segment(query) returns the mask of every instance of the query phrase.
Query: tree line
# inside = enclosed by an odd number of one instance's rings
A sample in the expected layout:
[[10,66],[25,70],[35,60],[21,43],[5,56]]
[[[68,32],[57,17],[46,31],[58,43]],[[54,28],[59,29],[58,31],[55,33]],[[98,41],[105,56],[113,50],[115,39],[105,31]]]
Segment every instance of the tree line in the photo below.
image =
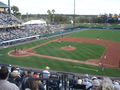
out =
[[[74,22],[74,14],[55,14],[55,10],[53,9],[51,12],[48,8],[47,12],[46,10],[47,14],[35,14],[27,13],[23,15],[21,15],[20,11],[19,13],[19,8],[16,6],[12,6],[11,9],[12,12],[10,13],[12,14],[18,18],[19,19],[23,21],[24,22],[31,20],[35,20],[43,18],[47,23],[62,23],[60,24],[65,23],[69,23],[69,20],[73,20]],[[107,23],[107,20],[104,20],[97,17],[97,15],[75,15],[75,22],[78,23],[85,23],[83,22],[88,23]],[[120,23],[118,21],[116,22],[109,22],[112,23]]]

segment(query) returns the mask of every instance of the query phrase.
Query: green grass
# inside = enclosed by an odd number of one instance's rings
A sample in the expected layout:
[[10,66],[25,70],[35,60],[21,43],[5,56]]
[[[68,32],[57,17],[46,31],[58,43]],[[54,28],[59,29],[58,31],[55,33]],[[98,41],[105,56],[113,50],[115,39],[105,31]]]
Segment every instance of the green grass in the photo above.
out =
[[[64,71],[77,73],[81,73],[85,74],[87,73],[93,75],[101,75],[105,76],[120,77],[119,74],[120,76],[120,71],[119,69],[105,68],[105,71],[103,72],[101,71],[101,67],[97,66],[94,66],[82,64],[69,62],[63,61],[54,60],[45,58],[31,56],[27,57],[23,57],[21,58],[8,56],[7,53],[12,50],[14,50],[14,48],[21,48],[21,46],[24,50],[25,49],[41,44],[57,38],[59,37],[53,37],[55,38],[51,38],[47,40],[46,39],[24,44],[23,45],[19,45],[12,47],[11,47],[4,49],[0,49],[0,54],[4,54],[4,56],[0,56],[0,63],[2,63],[16,65],[24,66],[29,67],[40,68],[44,69],[47,65],[48,66],[52,69],[50,70]],[[97,38],[99,35],[100,39],[103,39],[113,41],[120,42],[120,31],[115,30],[112,34],[112,31],[110,30],[85,30],[87,31],[78,32],[70,34],[64,35],[65,36],[74,37],[78,37],[93,38]],[[73,66],[77,66],[84,67],[92,69],[96,69],[100,71],[98,72],[87,70],[77,68],[73,68]],[[56,41],[56,44],[53,46],[54,45],[50,45],[48,46],[53,47],[53,48],[48,48],[46,52],[49,52],[51,55],[51,51],[53,55],[54,54],[58,55],[52,51],[54,50],[52,49],[56,47],[57,43]],[[84,47],[83,43],[78,43],[74,44],[79,47],[79,44],[83,45],[81,46],[80,47],[84,48],[82,47]],[[92,51],[91,50],[95,50],[93,49],[90,50],[89,54],[91,52],[95,53]],[[69,55],[74,57],[74,54]],[[42,49],[39,47],[40,48],[36,48],[42,50],[43,48]],[[37,54],[40,51],[38,50]],[[63,42],[66,43],[68,42]],[[103,48],[105,48],[104,46]],[[79,53],[81,53],[80,51]],[[61,43],[62,45],[62,42]],[[49,50],[50,49],[52,50]]]
[[[108,76],[119,77],[120,73],[120,70],[118,69],[107,68],[103,69],[106,71],[104,72],[103,73],[101,67],[97,66],[88,65],[76,63],[69,62],[63,61],[55,60],[44,58],[31,56],[27,57],[19,58],[8,57],[6,54],[4,57],[0,62],[2,63],[16,65],[24,66],[29,67],[40,68],[44,69],[46,67],[44,66],[49,66],[51,70],[61,71],[72,72],[77,73],[81,73],[85,74],[88,73],[86,74],[97,75]],[[99,72],[94,71],[90,70],[83,69],[77,68],[73,68],[74,66],[83,67],[91,69],[95,69],[99,71]]]
[[91,30],[81,31],[83,32],[77,32],[69,34],[68,34],[65,36],[72,37],[77,37],[90,38],[95,38],[99,37],[101,39],[113,41],[118,42],[120,42],[120,31],[118,30],[114,30],[112,33],[112,30],[104,30],[100,29],[102,30],[97,29],[93,30],[89,29]]
[[[77,43],[76,42],[60,42],[62,43],[56,42],[51,42],[51,43],[44,45],[34,49],[35,50],[37,54],[46,55],[50,56],[59,57],[71,59],[83,61],[90,59],[100,59],[100,58],[103,53],[105,49],[105,47],[100,45],[94,44]],[[71,47],[76,47],[76,49],[71,51],[68,51],[60,49],[61,47],[68,46],[69,44],[69,43],[73,46]]]

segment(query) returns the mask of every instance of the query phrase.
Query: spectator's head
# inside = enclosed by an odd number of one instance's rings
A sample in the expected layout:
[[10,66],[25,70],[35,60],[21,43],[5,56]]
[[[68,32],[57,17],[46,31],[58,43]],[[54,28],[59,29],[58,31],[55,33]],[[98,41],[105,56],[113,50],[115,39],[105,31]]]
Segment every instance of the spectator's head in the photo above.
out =
[[21,82],[22,80],[26,74],[24,71],[21,73]]
[[47,70],[51,69],[47,66],[44,68]]
[[17,70],[19,71],[20,70],[17,66],[16,69]]
[[97,79],[97,77],[93,76],[92,79],[93,80]]
[[16,70],[12,71],[11,76],[12,78],[16,78],[18,76],[18,72],[19,71]]
[[73,75],[73,79],[75,79],[75,75]]
[[37,72],[35,72],[33,73],[37,75]]
[[96,79],[92,81],[92,88],[97,89],[99,87],[100,83],[98,80],[99,79]]
[[[36,82],[37,81],[27,81],[25,87],[30,89],[31,90],[38,90],[38,86]],[[28,74],[29,75],[25,75],[23,79],[27,77],[32,77],[32,75]]]
[[0,79],[4,80],[7,79],[9,72],[7,67],[6,66],[2,66],[0,70]]
[[31,76],[31,70],[29,70],[28,69],[27,74],[30,74]]
[[15,67],[11,67],[11,72],[15,70],[17,69]]
[[113,88],[112,81],[108,78],[104,78],[103,81],[98,88],[98,90],[113,90]]
[[88,74],[84,75],[87,77],[88,77]]
[[84,82],[88,82],[88,78],[86,78],[85,77]]
[[78,79],[81,79],[80,75],[79,77],[78,75]]

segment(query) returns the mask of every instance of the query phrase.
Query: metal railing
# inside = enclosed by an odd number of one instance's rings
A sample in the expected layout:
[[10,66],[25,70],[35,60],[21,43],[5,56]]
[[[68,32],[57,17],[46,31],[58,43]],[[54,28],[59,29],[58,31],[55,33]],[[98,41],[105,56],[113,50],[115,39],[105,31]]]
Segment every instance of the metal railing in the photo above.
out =
[[57,88],[56,86],[57,90],[59,90],[59,86],[60,80],[59,79],[49,78],[37,78],[27,77],[23,80],[22,84],[22,88],[20,89],[25,90],[25,86],[27,81],[37,81],[42,80],[40,81],[45,80],[46,82],[46,90],[49,90],[49,86],[48,81],[52,80],[57,82]]

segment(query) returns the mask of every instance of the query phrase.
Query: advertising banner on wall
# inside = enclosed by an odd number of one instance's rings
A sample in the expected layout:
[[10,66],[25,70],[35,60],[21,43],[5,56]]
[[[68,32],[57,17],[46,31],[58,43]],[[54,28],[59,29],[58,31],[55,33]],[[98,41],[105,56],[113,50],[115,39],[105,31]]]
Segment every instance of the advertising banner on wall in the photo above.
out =
[[113,20],[117,20],[117,18],[113,18]]
[[108,18],[108,20],[112,20],[112,18]]

